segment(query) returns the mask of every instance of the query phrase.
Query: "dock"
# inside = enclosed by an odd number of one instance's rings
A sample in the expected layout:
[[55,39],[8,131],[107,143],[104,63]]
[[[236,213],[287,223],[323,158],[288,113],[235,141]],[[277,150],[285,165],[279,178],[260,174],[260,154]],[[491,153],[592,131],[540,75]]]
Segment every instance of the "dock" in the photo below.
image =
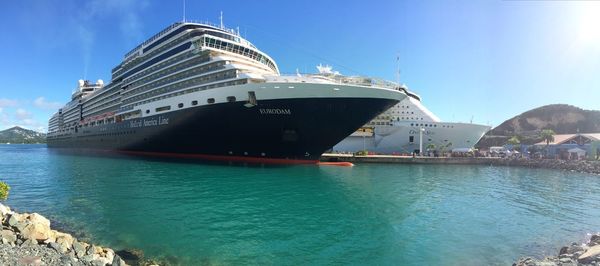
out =
[[339,162],[362,163],[384,163],[407,164],[469,164],[492,165],[496,165],[500,162],[502,158],[494,157],[439,157],[417,156],[385,155],[362,155],[344,154],[324,153],[321,157],[320,162]]

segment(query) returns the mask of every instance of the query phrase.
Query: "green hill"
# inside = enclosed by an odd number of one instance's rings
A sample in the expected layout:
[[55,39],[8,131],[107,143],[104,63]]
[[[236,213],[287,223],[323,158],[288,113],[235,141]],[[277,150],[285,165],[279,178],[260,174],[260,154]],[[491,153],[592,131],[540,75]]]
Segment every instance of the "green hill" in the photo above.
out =
[[46,134],[30,130],[16,126],[5,130],[0,131],[0,143],[12,143],[10,144],[24,143],[28,144],[33,143],[46,143]]

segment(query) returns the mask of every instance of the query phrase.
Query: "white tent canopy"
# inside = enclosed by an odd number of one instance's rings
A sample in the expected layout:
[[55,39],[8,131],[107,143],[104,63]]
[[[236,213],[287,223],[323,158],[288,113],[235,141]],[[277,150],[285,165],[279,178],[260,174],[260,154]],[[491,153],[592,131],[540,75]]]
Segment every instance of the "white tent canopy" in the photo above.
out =
[[576,148],[569,149],[568,152],[571,153],[575,153],[579,156],[581,156],[585,155],[586,151],[586,150],[581,149],[576,147]]
[[474,151],[470,148],[455,148],[451,150],[453,151],[451,152],[456,153],[466,153]]

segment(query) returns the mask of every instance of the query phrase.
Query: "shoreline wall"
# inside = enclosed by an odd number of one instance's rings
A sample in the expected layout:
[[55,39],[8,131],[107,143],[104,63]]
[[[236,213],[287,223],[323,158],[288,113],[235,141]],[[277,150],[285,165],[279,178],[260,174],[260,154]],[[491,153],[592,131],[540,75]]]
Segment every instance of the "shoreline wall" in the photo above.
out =
[[516,166],[534,168],[541,168],[563,170],[573,171],[596,174],[600,174],[600,161],[580,160],[535,159],[523,158],[508,158],[486,157],[415,157],[397,156],[377,155],[357,156],[341,154],[324,154],[321,158],[321,162],[340,162],[363,163],[385,163],[408,164],[449,164],[472,165],[509,166]]

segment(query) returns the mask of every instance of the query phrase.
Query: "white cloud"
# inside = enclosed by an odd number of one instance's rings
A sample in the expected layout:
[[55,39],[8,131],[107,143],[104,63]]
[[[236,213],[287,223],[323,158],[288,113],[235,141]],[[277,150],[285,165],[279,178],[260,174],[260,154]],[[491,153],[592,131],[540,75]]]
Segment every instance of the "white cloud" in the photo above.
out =
[[14,107],[18,105],[18,101],[16,100],[8,99],[4,98],[0,98],[0,107]]
[[48,110],[56,110],[62,106],[62,104],[58,102],[52,102],[46,101],[45,97],[39,97],[34,100],[34,106],[35,106],[41,109]]
[[15,118],[16,116],[17,120],[23,121],[31,118],[32,117],[31,113],[24,109],[20,108],[18,108],[15,113]]

